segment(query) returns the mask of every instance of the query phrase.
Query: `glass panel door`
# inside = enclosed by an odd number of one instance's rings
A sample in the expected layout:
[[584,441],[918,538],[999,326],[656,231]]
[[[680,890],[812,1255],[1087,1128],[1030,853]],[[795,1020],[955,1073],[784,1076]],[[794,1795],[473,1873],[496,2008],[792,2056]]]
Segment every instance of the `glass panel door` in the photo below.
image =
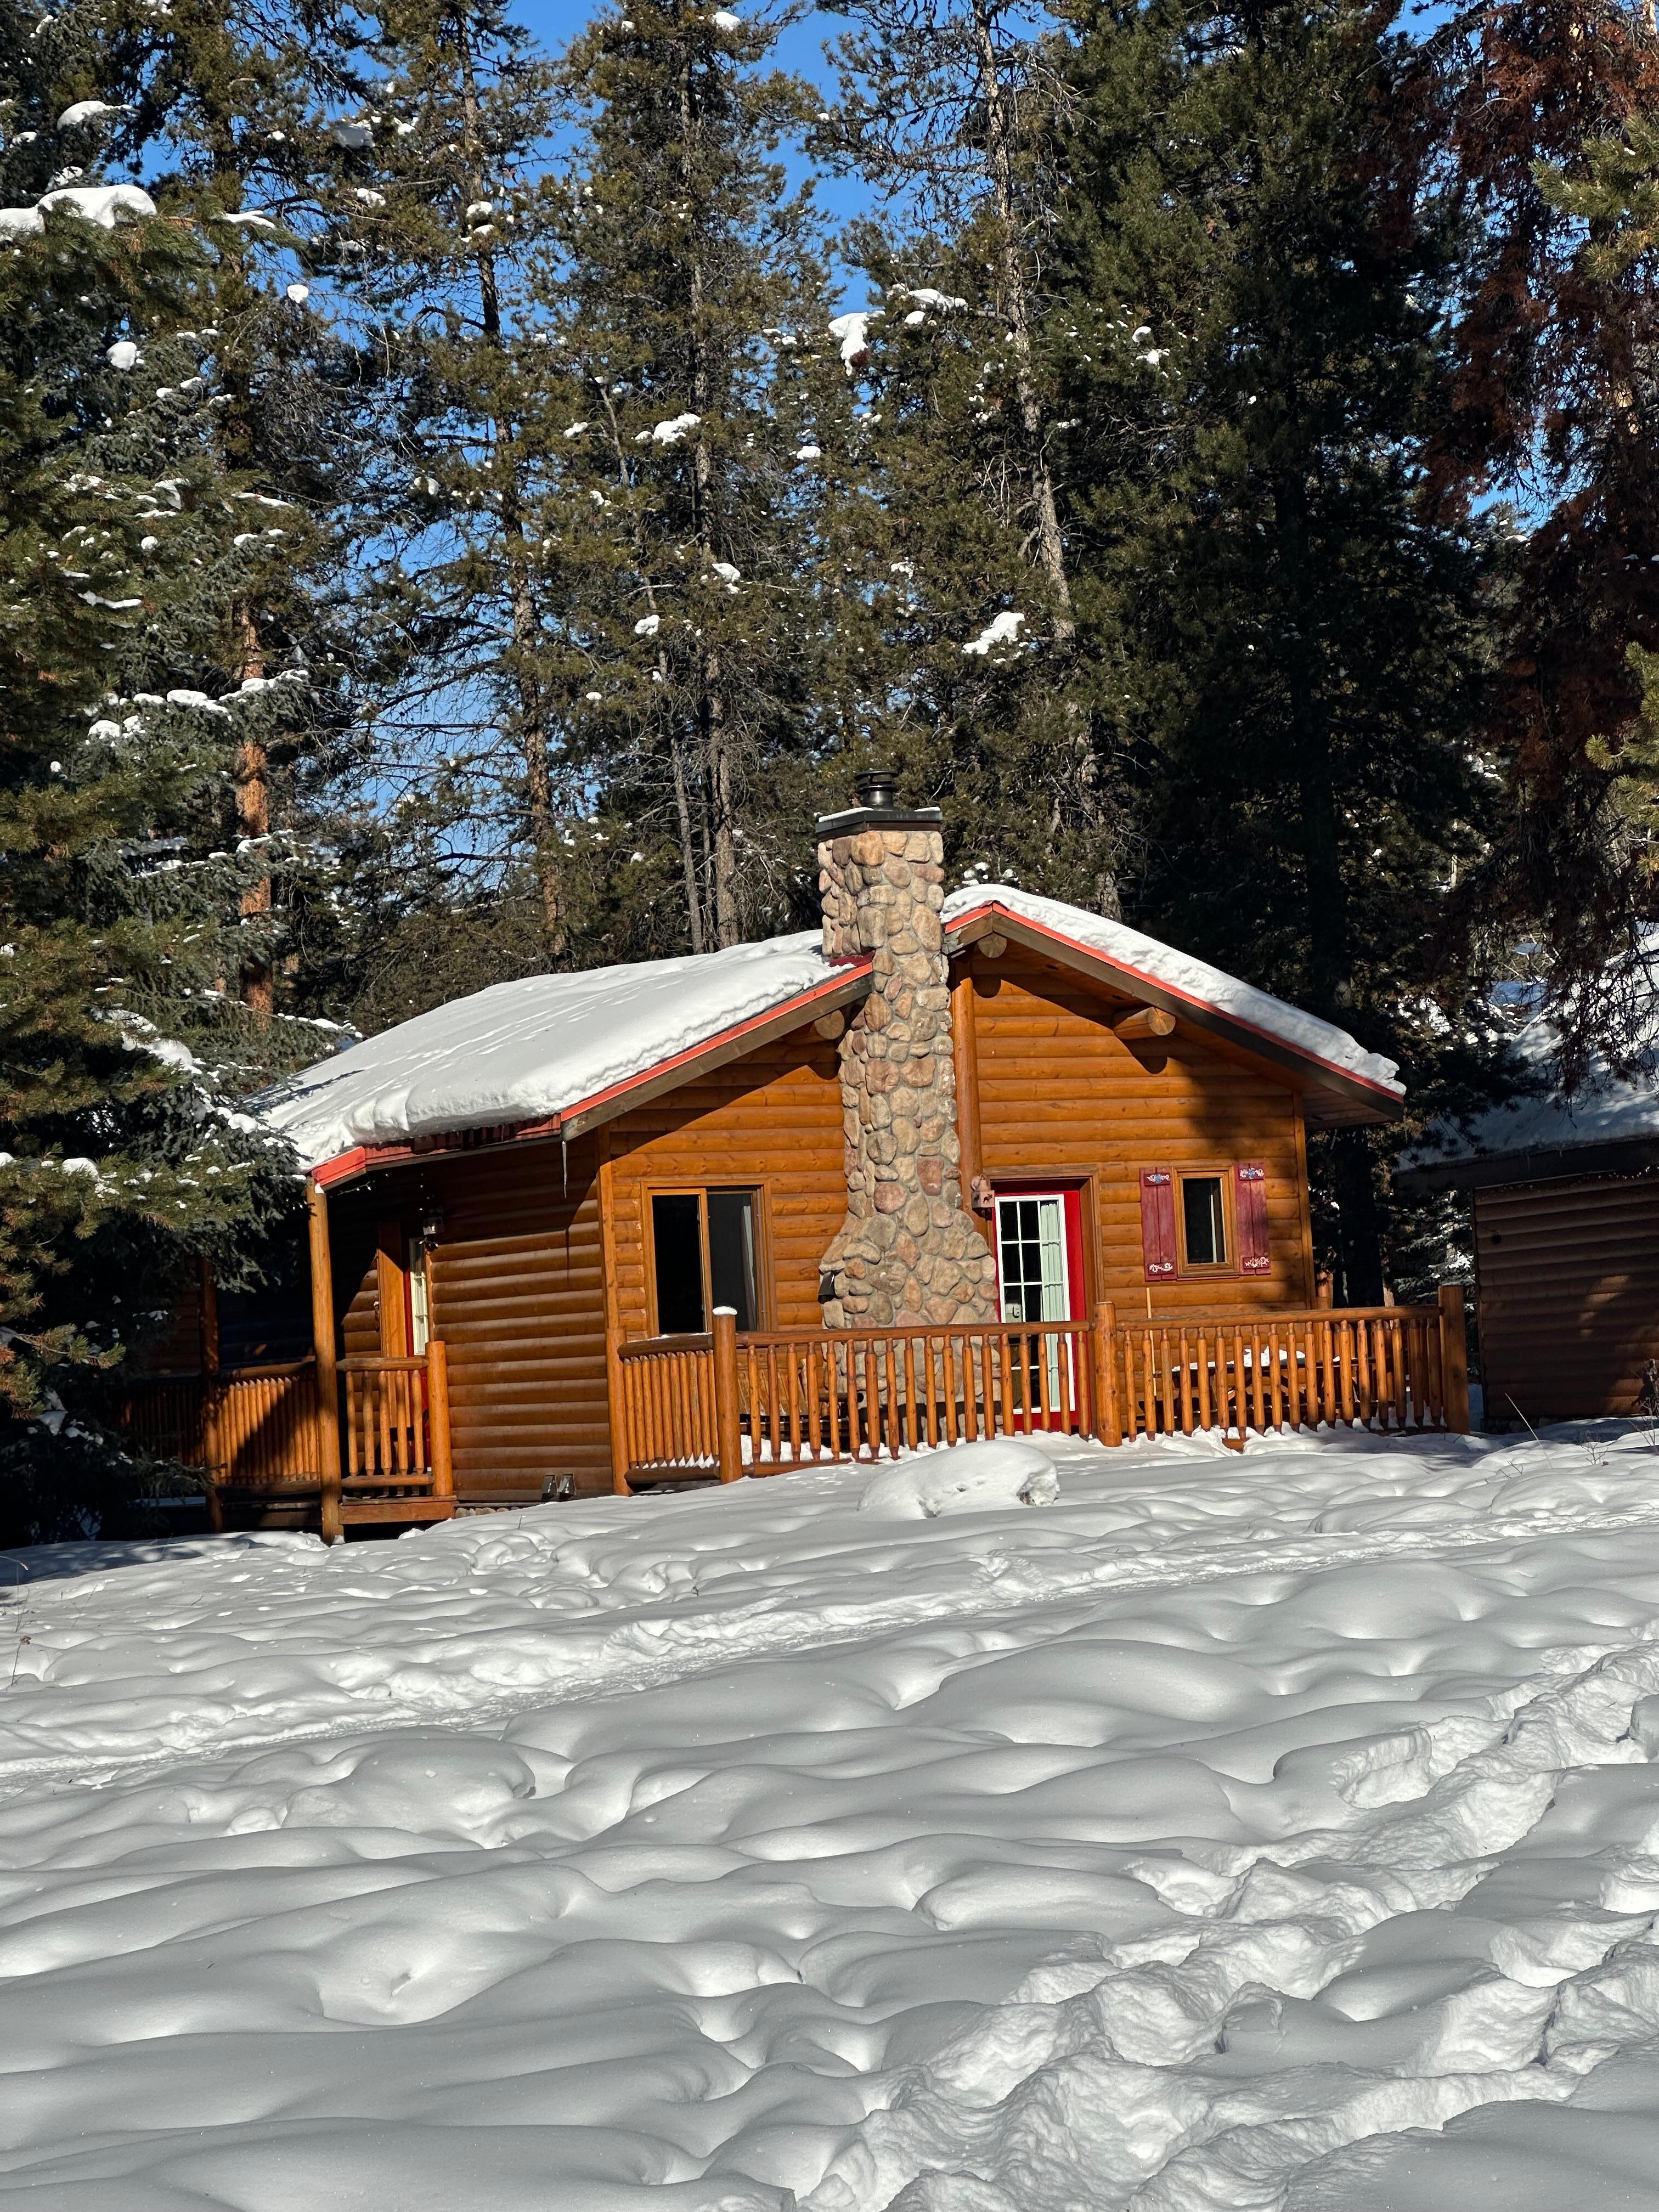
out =
[[[1069,1319],[1071,1310],[1066,1213],[1066,1193],[1000,1194],[997,1200],[998,1248],[1002,1318],[1006,1322],[1027,1324]],[[1049,1402],[1056,1407],[1062,1404],[1060,1338],[1053,1336],[1045,1346]],[[1042,1381],[1034,1352],[1027,1384],[1033,1409],[1042,1403]]]

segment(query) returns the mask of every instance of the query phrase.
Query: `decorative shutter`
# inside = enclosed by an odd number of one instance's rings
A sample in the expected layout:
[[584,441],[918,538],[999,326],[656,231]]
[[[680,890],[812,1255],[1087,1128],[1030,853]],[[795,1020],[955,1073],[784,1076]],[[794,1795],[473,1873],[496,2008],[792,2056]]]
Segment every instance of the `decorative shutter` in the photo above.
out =
[[1140,1194],[1145,1279],[1149,1282],[1174,1279],[1177,1272],[1174,1177],[1168,1169],[1151,1168],[1140,1171]]
[[1265,1167],[1259,1164],[1246,1164],[1234,1167],[1237,1231],[1242,1273],[1248,1276],[1267,1275],[1272,1272],[1267,1204],[1267,1177]]

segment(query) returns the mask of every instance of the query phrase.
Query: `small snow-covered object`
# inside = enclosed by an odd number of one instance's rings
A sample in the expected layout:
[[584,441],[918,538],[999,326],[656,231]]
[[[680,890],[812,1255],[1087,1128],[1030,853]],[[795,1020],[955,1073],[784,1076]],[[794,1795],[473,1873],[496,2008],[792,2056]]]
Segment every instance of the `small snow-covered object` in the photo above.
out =
[[155,216],[156,206],[148,193],[135,185],[118,185],[90,187],[66,187],[47,191],[34,207],[25,209],[0,209],[0,239],[13,239],[38,234],[44,229],[45,210],[63,209],[111,231],[123,215],[143,220]]
[[1019,633],[1027,618],[1022,612],[1005,611],[996,616],[976,639],[963,646],[963,655],[988,656],[994,647],[1003,645],[1014,646],[1019,642]]
[[890,1518],[929,1518],[954,1514],[995,1510],[1017,1505],[1040,1506],[1056,1503],[1060,1486],[1052,1459],[1035,1443],[1006,1437],[951,1447],[882,1469],[866,1486],[858,1510]]
[[656,636],[660,628],[661,616],[653,612],[642,617],[634,624],[635,634],[639,636],[648,638]]
[[879,309],[848,313],[831,320],[828,326],[829,333],[839,344],[841,357],[848,373],[868,360],[870,352],[867,331],[868,324],[881,313]]
[[655,424],[650,434],[653,442],[665,447],[678,444],[693,429],[700,425],[702,419],[700,415],[691,412],[684,412],[676,416],[660,421]]
[[309,297],[309,287],[302,283],[291,283],[286,287],[286,296],[289,301],[297,305],[303,304]]
[[129,340],[122,340],[113,343],[106,349],[106,357],[111,367],[118,371],[128,371],[137,365],[141,358],[139,349],[136,343]]
[[729,33],[738,31],[741,27],[741,19],[729,9],[720,9],[714,11],[711,18],[713,25],[718,29]]
[[58,115],[56,127],[60,131],[79,128],[109,116],[119,115],[129,111],[123,106],[95,99],[89,99],[73,103]]
[[816,460],[821,458],[821,447],[816,444],[808,442],[797,448],[794,457],[797,462],[808,462]]
[[730,586],[735,586],[741,579],[741,571],[730,562],[717,561],[711,563],[712,573]]
[[930,307],[939,311],[960,311],[967,309],[968,302],[964,297],[945,295],[933,288],[909,288],[905,295],[925,309]]
[[349,150],[362,150],[371,146],[373,142],[372,128],[366,123],[348,118],[331,123],[328,128],[328,137],[336,146]]

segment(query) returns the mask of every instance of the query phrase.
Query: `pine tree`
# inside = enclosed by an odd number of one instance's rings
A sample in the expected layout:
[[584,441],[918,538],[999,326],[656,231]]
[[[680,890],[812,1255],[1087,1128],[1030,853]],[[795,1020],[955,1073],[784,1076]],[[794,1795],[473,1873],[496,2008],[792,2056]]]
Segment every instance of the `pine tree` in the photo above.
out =
[[[1321,1013],[1402,1061],[1418,1105],[1442,1109],[1479,1075],[1469,944],[1452,927],[1446,893],[1480,854],[1487,816],[1472,731],[1481,683],[1480,547],[1466,534],[1425,522],[1420,458],[1437,366],[1437,332],[1456,244],[1423,219],[1418,182],[1391,143],[1405,49],[1376,14],[1338,1],[1317,9],[1257,5],[1227,17],[1092,7],[1079,16],[1075,118],[1067,145],[1075,210],[1062,245],[1077,349],[1068,412],[1080,418],[1074,532],[1106,641],[1121,648],[1121,716],[1142,771],[1141,851],[1131,912],[1158,933]],[[1362,1132],[1338,1132],[1316,1164],[1328,1236],[1350,1302],[1381,1296],[1384,1188],[1378,1146]]]
[[1054,126],[1058,38],[1034,33],[1030,11],[985,0],[843,0],[855,27],[836,45],[841,98],[815,133],[815,148],[836,167],[858,171],[880,200],[882,218],[854,225],[844,247],[882,302],[866,321],[860,368],[876,426],[872,463],[892,572],[906,580],[888,625],[888,745],[908,763],[915,793],[942,801],[954,860],[1115,912],[1123,823],[1109,729],[1099,716],[1098,661],[1080,646],[1072,561],[1060,522],[1067,430],[1054,386],[1047,258],[1060,194]]
[[[837,520],[857,490],[858,444],[847,382],[830,337],[827,266],[810,191],[787,191],[776,151],[810,112],[806,88],[764,67],[776,32],[676,0],[654,0],[592,27],[562,58],[561,88],[580,136],[541,289],[544,316],[534,336],[549,363],[546,495],[539,521],[550,592],[562,608],[553,647],[568,750],[598,801],[590,837],[606,841],[605,894],[635,942],[727,945],[787,915],[811,870],[805,840],[817,761],[857,722],[854,633],[865,621],[864,573]],[[671,854],[681,920],[665,912]]]
[[[145,180],[165,218],[190,224],[210,262],[216,310],[214,453],[218,465],[288,506],[283,538],[247,564],[246,589],[231,614],[218,658],[219,683],[234,685],[297,664],[311,672],[308,684],[270,691],[263,716],[245,728],[236,764],[239,828],[245,845],[270,861],[246,892],[244,955],[232,984],[263,1015],[309,1002],[306,913],[326,915],[332,890],[331,862],[312,832],[330,779],[361,764],[350,738],[352,678],[373,675],[373,642],[363,635],[354,592],[357,550],[374,522],[365,512],[384,428],[374,404],[380,349],[354,331],[351,296],[368,201],[359,174],[374,137],[362,17],[330,0],[289,0],[258,9],[112,0],[100,18],[100,66],[106,111],[81,126],[81,141]],[[313,295],[317,270],[333,281],[326,304]]]
[[143,190],[102,181],[92,159],[64,186],[59,156],[101,58],[78,21],[8,6],[0,20],[0,1447],[14,1535],[66,1531],[94,1497],[96,1384],[204,1255],[236,1282],[238,1235],[285,1201],[289,1179],[233,1101],[254,1079],[269,1037],[218,986],[239,965],[244,899],[265,862],[236,851],[235,758],[268,708],[268,684],[217,696],[225,634],[249,580],[287,526],[283,513],[216,465],[213,264],[188,228],[160,220]]
[[1458,11],[1425,48],[1414,88],[1421,129],[1445,149],[1445,191],[1474,240],[1456,311],[1430,462],[1433,488],[1449,515],[1507,500],[1518,523],[1487,739],[1506,776],[1503,836],[1477,895],[1516,936],[1537,934],[1548,947],[1548,995],[1561,1032],[1564,1080],[1577,1082],[1600,1046],[1619,1057],[1638,1047],[1644,994],[1608,993],[1602,971],[1638,938],[1652,899],[1644,841],[1631,836],[1616,760],[1633,735],[1642,699],[1638,652],[1659,652],[1659,426],[1651,367],[1659,331],[1659,299],[1650,250],[1610,251],[1620,232],[1615,167],[1640,163],[1638,135],[1659,103],[1659,49],[1650,13],[1605,0],[1486,0]]

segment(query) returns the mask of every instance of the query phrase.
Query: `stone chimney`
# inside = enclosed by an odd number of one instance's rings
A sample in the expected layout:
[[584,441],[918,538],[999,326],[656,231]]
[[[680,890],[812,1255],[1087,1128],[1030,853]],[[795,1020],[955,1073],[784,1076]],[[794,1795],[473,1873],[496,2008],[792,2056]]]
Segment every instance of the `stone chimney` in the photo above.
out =
[[831,963],[872,957],[872,989],[840,1042],[848,1215],[822,1261],[825,1326],[834,1328],[988,1322],[995,1319],[995,1262],[962,1199],[947,963],[943,943],[943,839],[940,811],[900,808],[891,773],[871,772],[857,778],[859,805],[817,823],[824,953]]

